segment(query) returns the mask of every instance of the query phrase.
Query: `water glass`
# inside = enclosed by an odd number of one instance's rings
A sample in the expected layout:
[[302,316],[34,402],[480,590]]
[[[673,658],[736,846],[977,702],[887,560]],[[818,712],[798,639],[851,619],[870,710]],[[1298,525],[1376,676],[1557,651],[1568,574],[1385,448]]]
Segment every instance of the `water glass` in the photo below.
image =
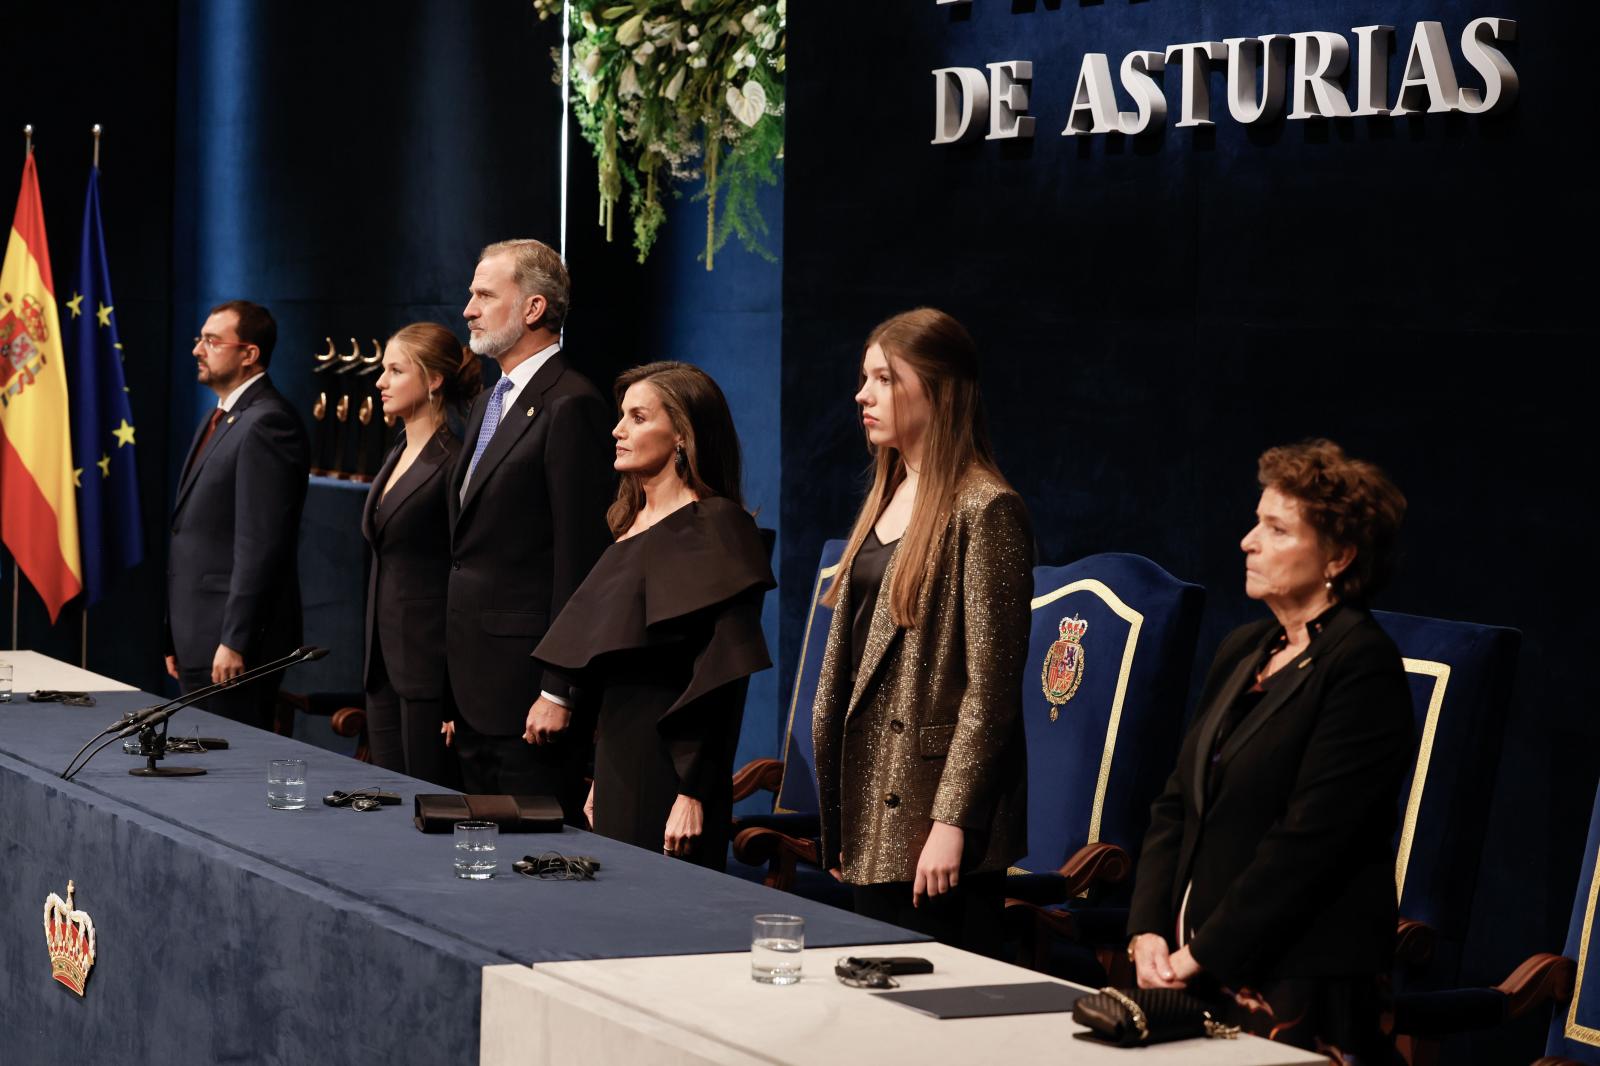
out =
[[12,696],[13,678],[13,666],[6,662],[0,662],[0,703],[10,702]]
[[454,824],[454,870],[458,878],[474,880],[490,879],[494,874],[497,866],[496,854],[498,829],[497,823],[481,821],[463,821]]
[[280,810],[300,810],[306,806],[306,762],[299,759],[283,759],[270,761],[268,776],[267,801],[269,807]]
[[799,982],[801,978],[805,923],[803,917],[783,914],[763,914],[754,917],[752,930],[751,975],[756,982],[778,985],[787,985]]

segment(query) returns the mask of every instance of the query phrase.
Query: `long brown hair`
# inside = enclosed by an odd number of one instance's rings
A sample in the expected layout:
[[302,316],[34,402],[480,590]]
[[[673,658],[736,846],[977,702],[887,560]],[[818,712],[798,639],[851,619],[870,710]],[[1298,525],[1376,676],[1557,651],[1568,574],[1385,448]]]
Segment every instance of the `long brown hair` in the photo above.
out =
[[[888,588],[891,618],[897,626],[917,626],[919,597],[937,562],[960,480],[971,467],[982,469],[1004,483],[993,457],[979,385],[978,354],[973,338],[957,320],[940,310],[925,307],[897,314],[875,327],[863,345],[862,353],[879,344],[888,361],[897,403],[904,392],[899,376],[902,369],[916,375],[929,399],[930,411],[916,496],[909,523],[897,551],[899,558]],[[840,581],[906,475],[905,459],[898,447],[875,448],[872,482],[853,526],[838,572],[822,600],[829,607],[837,605]]]
[[[660,398],[675,432],[683,438],[682,459],[677,468],[690,490],[701,500],[714,496],[727,497],[742,508],[742,463],[738,436],[725,397],[716,382],[700,368],[683,362],[657,361],[625,371],[615,381],[614,392],[619,411],[628,388],[637,383],[648,383]],[[614,537],[620,537],[631,527],[645,501],[638,476],[629,472],[620,478],[616,499],[607,512],[608,525]]]

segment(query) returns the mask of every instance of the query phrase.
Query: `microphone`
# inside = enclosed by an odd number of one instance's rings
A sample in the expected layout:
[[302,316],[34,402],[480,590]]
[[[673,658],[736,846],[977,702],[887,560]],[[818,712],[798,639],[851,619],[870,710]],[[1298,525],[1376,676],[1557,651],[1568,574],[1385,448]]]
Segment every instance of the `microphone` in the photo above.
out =
[[167,720],[178,711],[218,692],[234,688],[307,661],[312,661],[327,656],[328,649],[309,646],[302,646],[284,657],[166,703],[137,712],[132,721],[113,739],[120,739],[137,734],[147,725],[156,725]]
[[[302,646],[281,658],[162,704],[131,712],[82,746],[59,776],[67,781],[107,745],[164,723],[180,710],[218,692],[234,688],[282,671],[300,663],[320,659],[328,655],[328,649],[311,646]],[[112,735],[74,769],[74,765],[92,743],[108,734]],[[149,768],[139,771],[129,771],[148,775],[154,770],[155,755],[151,755]],[[189,773],[204,773],[203,769],[191,769]]]

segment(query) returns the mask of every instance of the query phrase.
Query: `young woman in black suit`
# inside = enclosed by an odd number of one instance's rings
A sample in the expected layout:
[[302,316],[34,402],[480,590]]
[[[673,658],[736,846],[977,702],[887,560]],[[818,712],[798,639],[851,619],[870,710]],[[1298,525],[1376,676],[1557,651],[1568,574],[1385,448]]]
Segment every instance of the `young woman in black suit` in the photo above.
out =
[[1129,927],[1129,951],[1141,988],[1186,987],[1217,998],[1234,1022],[1271,1038],[1318,1050],[1335,1048],[1359,1062],[1390,1061],[1393,1051],[1378,1027],[1397,924],[1393,841],[1398,801],[1413,759],[1413,712],[1401,654],[1365,607],[1392,570],[1394,544],[1405,510],[1405,498],[1376,466],[1349,458],[1330,441],[1269,449],[1259,460],[1260,499],[1256,524],[1244,538],[1246,595],[1267,605],[1273,616],[1235,630],[1220,646],[1176,768],[1155,804],[1137,869]]
[[363,514],[362,531],[372,550],[367,606],[365,679],[369,744],[373,764],[438,784],[450,784],[453,761],[445,758],[449,732],[444,711],[445,661],[445,593],[449,566],[448,473],[462,445],[445,416],[450,408],[460,409],[479,389],[479,363],[443,325],[420,323],[401,328],[386,344],[379,382],[384,414],[404,420],[405,429],[374,480]]

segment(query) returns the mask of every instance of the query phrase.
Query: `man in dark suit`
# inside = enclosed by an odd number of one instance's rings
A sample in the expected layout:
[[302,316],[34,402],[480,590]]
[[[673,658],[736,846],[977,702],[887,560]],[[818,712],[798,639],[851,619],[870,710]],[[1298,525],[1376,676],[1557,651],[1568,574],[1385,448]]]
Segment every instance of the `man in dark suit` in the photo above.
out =
[[611,539],[604,516],[614,491],[611,407],[593,385],[569,366],[560,347],[561,329],[570,304],[570,280],[558,253],[536,240],[513,240],[490,245],[480,255],[465,312],[473,352],[496,360],[503,376],[475,402],[451,476],[451,559],[446,612],[446,649],[455,716],[454,737],[467,793],[541,794],[557,797],[573,824],[582,824],[583,776],[591,749],[593,725],[573,690],[530,658],[534,647]]
[[[172,514],[167,582],[166,669],[186,693],[229,679],[293,650],[301,641],[302,623],[296,545],[309,468],[309,443],[301,420],[265,374],[276,339],[276,323],[265,307],[239,299],[213,307],[196,342],[197,380],[217,394],[218,406],[198,428],[184,466]],[[247,724],[270,728],[278,682],[274,676],[222,692],[201,701],[208,710]]]

